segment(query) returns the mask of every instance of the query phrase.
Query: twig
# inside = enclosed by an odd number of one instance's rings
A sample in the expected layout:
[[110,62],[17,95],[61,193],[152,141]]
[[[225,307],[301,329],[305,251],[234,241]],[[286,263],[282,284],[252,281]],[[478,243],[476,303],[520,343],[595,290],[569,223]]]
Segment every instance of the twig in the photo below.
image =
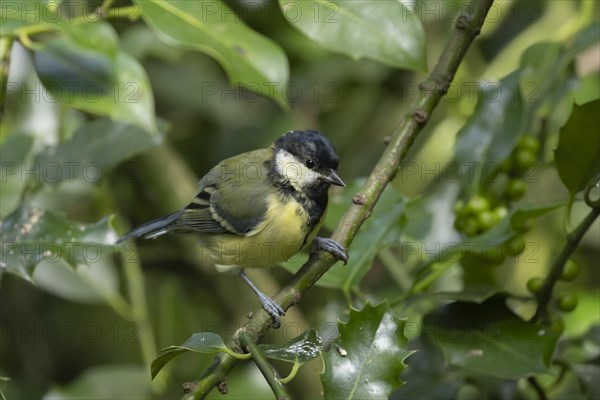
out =
[[13,43],[13,38],[9,37],[2,37],[0,40],[0,116],[4,116],[7,98],[8,78],[11,51]]
[[[331,237],[348,248],[361,225],[367,219],[385,188],[395,175],[399,165],[436,106],[447,91],[458,67],[471,43],[479,33],[493,0],[472,0],[465,8],[466,12],[457,19],[456,27],[437,64],[427,80],[419,85],[419,96],[412,104],[408,112],[404,114],[398,127],[392,136],[384,152],[361,191],[354,197],[353,202]],[[318,257],[313,254],[307,262],[292,278],[289,284],[275,296],[275,300],[285,309],[300,301],[301,295],[309,288],[334,264],[335,260],[328,254],[320,253]],[[198,382],[197,391],[188,397],[196,399],[203,398],[216,386],[225,380],[226,376],[236,363],[236,359],[225,354],[219,354],[213,363],[204,373]],[[271,317],[263,310],[258,310],[242,329],[255,343],[271,327]],[[229,344],[232,348],[240,348],[234,336]]]
[[239,334],[239,340],[241,345],[247,348],[252,355],[253,360],[260,370],[278,400],[288,400],[292,398],[287,392],[285,388],[276,375],[274,370],[256,344],[249,336],[246,332],[242,331]]
[[106,15],[110,8],[114,2],[114,0],[104,0],[100,7],[99,8],[102,14],[102,15]]
[[576,229],[567,235],[567,241],[561,252],[555,260],[547,276],[539,294],[538,301],[538,305],[532,321],[543,321],[547,318],[548,306],[551,300],[554,287],[561,275],[565,264],[573,252],[575,251],[584,235],[591,226],[595,220],[600,214],[600,207],[595,207],[576,228]]
[[[148,305],[144,288],[144,277],[139,260],[137,248],[133,243],[129,243],[131,252],[127,257],[123,257],[123,261],[126,283],[129,294],[131,313],[131,318],[137,326],[141,352],[145,365],[150,366],[158,351],[148,311]],[[163,375],[159,380],[155,379],[155,384],[154,389],[160,392],[164,390],[169,375]]]
[[535,377],[532,376],[527,378],[528,383],[531,385],[537,394],[539,400],[548,400],[546,393],[539,383],[535,378]]

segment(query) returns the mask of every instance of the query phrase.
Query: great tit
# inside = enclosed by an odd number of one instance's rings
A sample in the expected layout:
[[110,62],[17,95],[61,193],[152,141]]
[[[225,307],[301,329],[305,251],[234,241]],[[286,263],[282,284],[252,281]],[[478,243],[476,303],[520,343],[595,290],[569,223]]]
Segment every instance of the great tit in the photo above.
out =
[[117,243],[135,237],[155,238],[166,233],[196,233],[206,254],[212,260],[219,272],[229,271],[237,273],[259,298],[264,309],[272,316],[275,326],[279,326],[284,310],[255,286],[244,273],[244,268],[261,268],[273,266],[290,258],[312,241],[315,249],[329,252],[337,259],[346,262],[348,257],[345,249],[333,239],[315,237],[321,225],[328,203],[328,190],[330,185],[345,186],[337,171],[339,158],[330,142],[319,131],[308,130],[304,131],[291,131],[278,138],[270,148],[247,152],[221,161],[200,180],[197,194],[187,206],[171,214],[149,222],[124,235]]

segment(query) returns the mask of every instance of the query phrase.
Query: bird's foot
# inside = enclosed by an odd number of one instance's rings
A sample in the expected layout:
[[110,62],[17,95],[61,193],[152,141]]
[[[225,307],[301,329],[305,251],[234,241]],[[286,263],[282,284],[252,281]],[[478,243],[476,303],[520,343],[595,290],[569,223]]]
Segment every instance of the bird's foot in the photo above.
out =
[[285,310],[271,298],[265,295],[259,295],[259,299],[262,305],[262,306],[273,319],[274,322],[273,325],[274,328],[279,328],[281,324],[280,317],[285,315]]
[[340,260],[347,264],[348,258],[348,253],[344,247],[334,240],[329,238],[315,237],[314,242],[314,251],[322,250],[326,251],[336,258],[336,260]]

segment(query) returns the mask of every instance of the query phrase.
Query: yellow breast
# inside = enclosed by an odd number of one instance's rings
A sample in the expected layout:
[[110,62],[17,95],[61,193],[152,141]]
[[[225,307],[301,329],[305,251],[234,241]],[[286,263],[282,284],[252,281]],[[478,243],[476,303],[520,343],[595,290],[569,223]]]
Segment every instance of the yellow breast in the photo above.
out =
[[265,220],[245,236],[221,235],[215,235],[211,240],[211,255],[217,265],[217,269],[222,272],[234,268],[261,268],[270,267],[289,259],[299,251],[303,245],[306,237],[309,233],[308,220],[308,215],[300,203],[290,197],[285,197],[280,194],[270,194],[268,202],[268,207]]

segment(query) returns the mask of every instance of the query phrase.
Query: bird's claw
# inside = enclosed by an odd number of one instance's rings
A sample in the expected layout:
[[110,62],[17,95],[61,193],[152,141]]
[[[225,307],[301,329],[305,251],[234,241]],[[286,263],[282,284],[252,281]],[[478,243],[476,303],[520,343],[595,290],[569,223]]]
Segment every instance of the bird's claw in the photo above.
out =
[[279,328],[281,324],[280,317],[285,315],[285,310],[278,304],[274,300],[267,296],[261,296],[260,299],[262,306],[273,319],[274,321],[273,328]]
[[348,254],[345,248],[333,239],[327,238],[316,237],[314,240],[314,249],[326,251],[336,258],[336,260],[344,261],[344,264],[347,264],[348,258]]

